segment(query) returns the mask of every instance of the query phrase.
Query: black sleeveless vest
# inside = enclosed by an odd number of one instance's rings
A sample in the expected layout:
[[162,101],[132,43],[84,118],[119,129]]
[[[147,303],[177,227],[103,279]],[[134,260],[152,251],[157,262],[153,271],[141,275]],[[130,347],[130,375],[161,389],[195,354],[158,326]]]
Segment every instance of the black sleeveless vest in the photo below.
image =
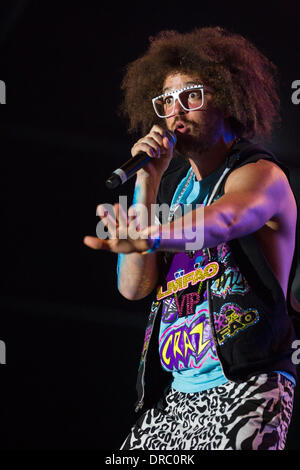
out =
[[[263,254],[263,253],[253,233],[228,242],[229,254],[217,279],[206,279],[207,296],[212,334],[217,352],[224,374],[228,380],[239,382],[247,380],[252,375],[278,370],[288,372],[296,378],[296,367],[292,361],[292,343],[296,337],[291,319],[292,309],[290,302],[291,285],[296,270],[297,254],[295,249],[290,275],[286,301],[280,285]],[[172,375],[162,369],[158,352],[158,336],[160,316],[160,302],[154,301],[151,307],[138,374],[137,383],[138,400],[136,410],[139,411],[143,406],[150,407],[155,405],[160,398],[163,390],[171,380]],[[237,168],[260,159],[268,159],[279,165],[289,179],[288,169],[270,152],[244,139],[231,149],[224,165],[229,170],[217,188],[212,183],[210,195],[215,189],[214,200],[223,195],[226,179],[229,173]],[[182,164],[182,157],[174,158],[162,179],[159,190],[157,204],[167,203],[170,207],[172,198],[178,184],[186,174],[190,166],[188,162]],[[218,296],[226,275],[223,270],[228,266],[232,269],[238,268],[240,277],[248,285],[242,296],[233,290]],[[222,254],[219,246],[214,250],[208,250],[212,261],[222,262]],[[217,326],[215,321],[219,314],[226,320],[224,328]]]

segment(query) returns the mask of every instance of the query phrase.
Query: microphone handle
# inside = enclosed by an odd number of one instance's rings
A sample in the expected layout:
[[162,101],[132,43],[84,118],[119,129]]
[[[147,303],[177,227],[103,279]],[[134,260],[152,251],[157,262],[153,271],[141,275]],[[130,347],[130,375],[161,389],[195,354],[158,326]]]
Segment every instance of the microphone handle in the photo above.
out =
[[[147,164],[151,157],[144,152],[139,152],[135,157],[130,159],[119,168],[115,170],[109,178],[108,178],[105,183],[108,189],[114,189],[124,183],[133,176],[134,176],[139,169],[144,167]],[[172,141],[173,145],[176,145],[176,137],[174,133],[168,130],[166,134],[169,140]]]
[[144,167],[146,163],[150,160],[150,156],[144,152],[140,152],[133,158],[129,160],[125,163],[119,168],[115,170],[109,178],[105,182],[106,186],[110,189],[114,189],[124,183],[133,176],[134,176],[139,169]]

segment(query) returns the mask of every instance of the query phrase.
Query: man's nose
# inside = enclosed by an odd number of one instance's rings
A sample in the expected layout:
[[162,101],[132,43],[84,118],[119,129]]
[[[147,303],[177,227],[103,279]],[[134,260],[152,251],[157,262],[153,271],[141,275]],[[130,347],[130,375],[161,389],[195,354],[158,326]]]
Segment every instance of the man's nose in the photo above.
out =
[[186,112],[180,103],[178,99],[178,98],[175,100],[174,107],[173,115],[181,114],[185,114]]

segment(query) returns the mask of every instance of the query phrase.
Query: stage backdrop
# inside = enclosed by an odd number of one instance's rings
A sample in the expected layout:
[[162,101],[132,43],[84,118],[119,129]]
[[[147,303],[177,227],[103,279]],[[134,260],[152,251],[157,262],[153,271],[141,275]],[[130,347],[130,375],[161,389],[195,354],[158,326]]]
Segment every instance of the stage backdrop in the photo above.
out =
[[[116,256],[90,250],[81,243],[85,234],[95,234],[97,219],[95,212],[98,203],[117,201],[120,194],[131,196],[134,181],[130,181],[119,190],[112,192],[105,188],[104,181],[119,164],[130,157],[130,149],[136,137],[127,135],[127,124],[117,114],[122,98],[120,86],[126,64],[143,54],[151,36],[163,29],[174,29],[183,32],[202,26],[222,26],[246,36],[277,65],[279,69],[282,123],[267,146],[290,168],[292,187],[299,202],[300,198],[299,127],[300,110],[299,17],[300,9],[293,1],[264,6],[262,2],[159,2],[99,3],[87,1],[10,0],[1,2],[0,45],[1,161],[0,182],[2,215],[1,222],[0,347],[0,448],[31,449],[118,449],[134,419],[135,380],[150,298],[135,302],[127,301],[119,294],[116,285]],[[287,448],[299,449],[300,416],[298,395]],[[293,285],[294,293],[300,303],[300,270]]]

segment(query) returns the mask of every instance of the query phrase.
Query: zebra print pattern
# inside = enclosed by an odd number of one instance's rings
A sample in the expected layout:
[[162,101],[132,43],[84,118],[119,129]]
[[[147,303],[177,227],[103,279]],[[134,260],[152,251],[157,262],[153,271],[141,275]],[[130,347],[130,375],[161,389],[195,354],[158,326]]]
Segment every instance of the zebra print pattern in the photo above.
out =
[[284,450],[293,407],[294,389],[293,383],[278,373],[272,372],[251,377],[247,382],[241,383],[227,382],[226,384],[197,393],[183,393],[169,388],[157,407],[146,411],[135,424],[120,450],[142,449],[147,450]]

